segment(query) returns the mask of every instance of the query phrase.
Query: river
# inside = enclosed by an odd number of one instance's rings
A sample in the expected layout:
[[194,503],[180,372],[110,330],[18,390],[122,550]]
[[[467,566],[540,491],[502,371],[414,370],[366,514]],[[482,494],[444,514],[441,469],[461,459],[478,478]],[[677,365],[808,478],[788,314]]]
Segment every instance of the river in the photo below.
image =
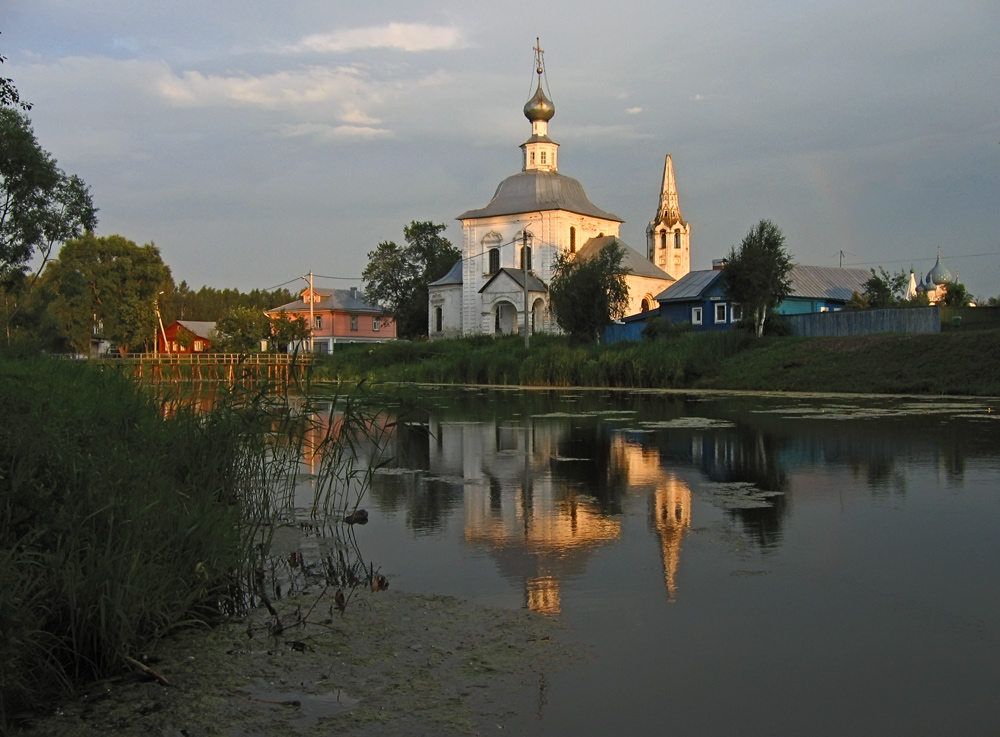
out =
[[445,594],[500,608],[528,608],[565,626],[560,636],[577,645],[580,656],[569,666],[542,674],[514,705],[505,728],[529,735],[629,734],[722,735],[876,734],[881,735],[997,735],[1000,712],[992,702],[1000,679],[1000,416],[995,400],[484,389],[425,389],[389,436],[389,463],[377,473],[363,505],[370,511],[370,524],[355,529],[359,547],[397,589],[416,593]]

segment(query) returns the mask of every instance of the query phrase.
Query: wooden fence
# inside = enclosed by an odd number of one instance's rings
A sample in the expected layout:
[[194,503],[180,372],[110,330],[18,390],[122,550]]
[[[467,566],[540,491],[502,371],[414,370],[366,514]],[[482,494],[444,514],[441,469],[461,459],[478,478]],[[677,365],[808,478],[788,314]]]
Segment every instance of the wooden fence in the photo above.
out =
[[834,337],[868,335],[886,333],[936,333],[941,331],[941,317],[937,305],[928,307],[827,312],[783,316],[793,335],[808,337]]
[[231,353],[191,353],[187,354],[108,354],[87,359],[93,363],[115,368],[141,381],[152,383],[189,381],[198,382],[254,382],[264,380],[288,382],[298,377],[311,366],[312,355],[273,353],[239,354]]

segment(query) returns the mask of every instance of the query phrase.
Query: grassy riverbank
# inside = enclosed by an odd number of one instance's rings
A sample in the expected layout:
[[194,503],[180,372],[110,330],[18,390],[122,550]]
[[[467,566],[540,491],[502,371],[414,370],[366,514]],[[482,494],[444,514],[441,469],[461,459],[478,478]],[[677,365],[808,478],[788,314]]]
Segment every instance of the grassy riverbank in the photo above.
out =
[[815,391],[865,393],[957,394],[981,396],[1000,396],[1000,330],[985,330],[924,335],[887,335],[846,338],[807,338],[773,337],[754,340],[742,333],[684,333],[662,341],[574,347],[564,337],[534,336],[528,349],[517,336],[376,345],[340,345],[314,369],[314,379],[342,381],[457,383],[537,386],[577,386],[645,388],[737,389],[767,391]]
[[252,505],[265,503],[258,491],[267,480],[263,448],[272,419],[251,401],[224,401],[208,414],[191,412],[178,403],[164,403],[137,391],[135,384],[111,372],[101,372],[82,363],[40,359],[0,360],[0,558],[0,731],[17,714],[42,707],[80,683],[128,668],[150,641],[185,624],[210,620],[232,605],[231,592],[259,552],[257,530],[249,521],[264,515]]

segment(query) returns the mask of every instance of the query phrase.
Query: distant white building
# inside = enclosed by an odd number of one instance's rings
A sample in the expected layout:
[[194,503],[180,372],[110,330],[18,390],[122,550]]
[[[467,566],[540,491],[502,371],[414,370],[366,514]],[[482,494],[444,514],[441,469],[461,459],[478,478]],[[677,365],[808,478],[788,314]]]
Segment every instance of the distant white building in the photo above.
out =
[[[548,124],[555,112],[553,103],[542,90],[542,50],[536,49],[538,87],[523,109],[532,127],[530,138],[522,145],[522,171],[503,180],[488,205],[461,213],[463,257],[447,275],[429,285],[429,334],[432,339],[482,334],[513,333],[523,329],[525,312],[524,261],[526,257],[529,321],[532,332],[558,332],[558,328],[548,309],[548,290],[559,255],[568,253],[584,259],[617,237],[623,219],[592,204],[579,181],[558,172],[559,145],[548,137]],[[630,296],[628,314],[655,307],[654,297],[675,281],[674,277],[620,240],[626,254],[624,264],[631,272],[627,278]],[[689,270],[690,258],[688,243],[689,226],[681,220],[676,206],[677,217],[654,232],[669,228],[681,232],[685,249],[684,270]],[[667,157],[671,186],[673,182],[672,162]]]

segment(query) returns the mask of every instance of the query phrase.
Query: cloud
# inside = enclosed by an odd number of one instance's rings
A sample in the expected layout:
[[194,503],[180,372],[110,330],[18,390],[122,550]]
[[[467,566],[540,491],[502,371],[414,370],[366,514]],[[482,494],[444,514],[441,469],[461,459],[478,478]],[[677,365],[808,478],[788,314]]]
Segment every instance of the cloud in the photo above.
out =
[[303,123],[280,126],[278,132],[282,137],[291,138],[310,138],[320,142],[340,142],[354,140],[368,140],[391,137],[392,133],[388,129],[368,126],[346,124],[342,125],[333,125],[318,123]]
[[225,76],[206,74],[196,71],[187,71],[179,75],[168,73],[161,78],[157,86],[159,93],[174,105],[192,107],[207,107],[241,105],[276,109],[283,106],[321,103],[349,96],[354,97],[364,94],[365,84],[358,70],[350,67],[309,67],[301,70],[282,71],[260,76],[246,74]]
[[643,108],[638,106],[634,107],[630,107],[625,110],[626,114],[633,115],[639,114],[643,112]]
[[339,30],[330,33],[314,34],[305,37],[298,43],[281,49],[286,53],[337,53],[365,49],[391,49],[407,52],[437,51],[463,48],[467,45],[461,32],[456,27],[419,24],[391,23],[384,26]]

